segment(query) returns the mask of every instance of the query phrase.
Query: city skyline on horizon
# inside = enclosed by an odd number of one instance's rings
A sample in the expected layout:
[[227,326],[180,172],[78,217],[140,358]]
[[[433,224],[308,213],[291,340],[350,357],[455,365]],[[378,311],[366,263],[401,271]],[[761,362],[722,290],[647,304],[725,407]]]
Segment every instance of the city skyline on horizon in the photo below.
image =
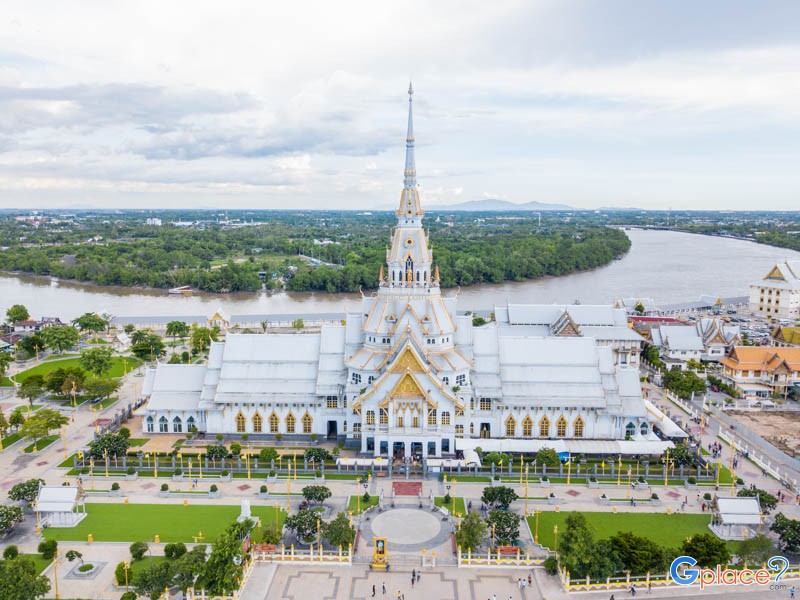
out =
[[800,58],[800,37],[791,25],[800,15],[800,5],[788,3],[709,2],[689,13],[673,3],[511,2],[496,6],[410,3],[398,8],[360,4],[338,11],[323,3],[304,2],[306,9],[237,3],[224,13],[212,3],[196,3],[188,13],[177,6],[110,4],[104,6],[12,3],[0,32],[0,209],[287,209],[392,210],[402,188],[405,88],[414,81],[419,181],[423,207],[438,207],[485,199],[567,205],[581,211],[613,207],[646,210],[788,210],[797,204],[800,180],[797,173],[798,83],[789,76]]

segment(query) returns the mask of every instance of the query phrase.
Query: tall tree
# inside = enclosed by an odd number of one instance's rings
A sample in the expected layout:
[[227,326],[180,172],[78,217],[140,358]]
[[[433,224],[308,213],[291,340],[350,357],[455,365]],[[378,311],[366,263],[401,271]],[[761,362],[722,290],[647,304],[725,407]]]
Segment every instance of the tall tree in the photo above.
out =
[[82,352],[79,361],[80,366],[93,374],[97,377],[102,377],[104,373],[111,369],[113,363],[112,350],[109,346],[101,347],[90,348]]
[[60,353],[73,347],[78,343],[80,337],[76,328],[68,325],[58,325],[44,328],[40,333],[47,346]]
[[91,402],[110,397],[121,387],[122,383],[120,380],[108,379],[90,379],[84,383],[83,392],[84,397]]
[[242,547],[242,541],[252,528],[253,522],[248,519],[240,523],[235,523],[228,527],[217,539],[197,584],[208,592],[216,595],[229,593],[238,588],[238,582],[241,576],[243,566]]
[[72,321],[73,325],[80,329],[83,332],[89,331],[95,334],[105,330],[108,326],[109,322],[101,316],[95,313],[89,313],[87,312]]
[[730,555],[726,543],[713,535],[705,534],[696,534],[685,541],[682,546],[682,554],[692,556],[697,562],[699,567],[712,568],[722,564],[723,568],[730,560]]
[[487,519],[487,524],[491,530],[493,529],[496,544],[505,545],[514,543],[519,537],[519,528],[521,520],[521,516],[510,511],[497,509],[499,510],[491,510]]
[[0,379],[2,379],[6,374],[9,366],[12,360],[12,356],[8,353],[4,351],[0,351]]
[[189,332],[189,327],[184,321],[175,320],[167,323],[166,330],[166,335],[172,337],[174,342],[179,337],[186,337]]
[[31,558],[24,556],[19,556],[11,560],[0,561],[0,600],[36,600],[46,595],[50,590],[51,584],[47,577],[39,575],[39,570]]
[[52,430],[57,429],[69,423],[69,418],[55,410],[47,408],[42,408],[34,413],[25,421],[20,430],[23,435],[30,437],[35,440],[38,446],[38,441],[49,434]]
[[775,514],[774,523],[770,526],[770,530],[779,535],[779,546],[781,551],[793,553],[800,551],[800,522],[796,519],[789,519],[782,513]]
[[205,327],[193,327],[191,333],[190,344],[193,350],[195,350],[199,353],[205,352],[209,349],[212,342],[217,341],[218,332],[211,328]]
[[487,528],[486,524],[480,517],[479,513],[471,510],[462,521],[460,527],[456,533],[456,541],[459,547],[465,552],[468,550],[477,551],[487,536]]
[[28,400],[32,409],[33,406],[33,402],[44,394],[46,387],[44,377],[39,374],[33,374],[26,378],[20,385],[18,389],[18,395]]
[[23,337],[23,339],[18,342],[17,346],[30,356],[35,356],[36,354],[41,352],[47,347],[46,342],[42,336],[38,334],[34,334]]
[[34,479],[30,479],[24,482],[16,484],[10,489],[8,495],[9,499],[13,501],[31,503],[37,498],[40,487],[45,484],[44,480],[36,478]]
[[333,546],[347,549],[349,545],[353,544],[355,537],[355,529],[350,523],[348,516],[344,512],[339,512],[336,517],[331,522],[325,523],[322,529],[323,535]]
[[8,308],[6,315],[6,319],[9,324],[13,324],[21,321],[25,321],[29,319],[30,315],[28,309],[23,305],[19,304],[15,304]]

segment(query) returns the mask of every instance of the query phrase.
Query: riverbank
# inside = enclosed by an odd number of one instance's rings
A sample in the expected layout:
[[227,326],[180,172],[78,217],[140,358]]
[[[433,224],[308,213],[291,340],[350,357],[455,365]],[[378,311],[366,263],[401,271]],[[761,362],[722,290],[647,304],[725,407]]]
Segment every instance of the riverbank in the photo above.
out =
[[[632,243],[631,250],[620,259],[600,268],[559,277],[550,277],[531,281],[484,284],[448,290],[447,295],[459,295],[459,306],[461,310],[484,311],[508,303],[559,303],[608,304],[621,297],[651,297],[658,303],[685,302],[706,294],[727,297],[748,295],[748,284],[762,278],[777,261],[786,258],[800,261],[800,253],[732,239],[670,231],[640,230],[626,231]],[[123,316],[128,315],[209,315],[220,308],[229,314],[286,314],[351,312],[360,310],[361,295],[357,293],[292,292],[211,294],[199,293],[189,297],[171,296],[161,289],[134,289],[76,283],[33,276],[0,276],[0,297],[5,299],[5,306],[17,303],[24,304],[34,316],[55,315],[70,319],[89,311]]]

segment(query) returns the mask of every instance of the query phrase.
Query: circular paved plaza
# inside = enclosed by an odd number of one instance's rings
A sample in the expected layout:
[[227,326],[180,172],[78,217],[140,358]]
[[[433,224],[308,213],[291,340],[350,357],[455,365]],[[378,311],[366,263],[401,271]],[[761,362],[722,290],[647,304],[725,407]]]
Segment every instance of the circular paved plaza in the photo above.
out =
[[442,521],[440,512],[433,513],[428,510],[405,508],[398,508],[384,511],[369,521],[364,523],[362,534],[371,544],[373,537],[386,538],[391,550],[402,552],[417,552],[423,549],[435,548],[446,542],[452,531],[451,525],[446,521]]

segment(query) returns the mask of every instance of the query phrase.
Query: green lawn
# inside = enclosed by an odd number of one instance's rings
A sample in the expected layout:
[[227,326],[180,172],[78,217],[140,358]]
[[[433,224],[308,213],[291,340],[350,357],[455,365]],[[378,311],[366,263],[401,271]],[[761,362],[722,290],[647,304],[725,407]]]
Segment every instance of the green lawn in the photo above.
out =
[[379,502],[379,496],[375,495],[371,495],[368,503],[364,503],[362,496],[350,496],[349,498],[347,511],[352,511],[353,514],[358,514],[370,506],[377,506]]
[[[15,376],[15,379],[19,384],[32,375],[39,374],[46,377],[50,372],[59,368],[80,368],[79,361],[79,357],[73,356],[74,357],[47,361],[24,371]],[[107,377],[118,378],[123,376],[125,367],[125,362],[127,359],[127,368],[128,372],[142,364],[140,360],[134,357],[123,358],[123,357],[116,356],[112,358],[112,368],[104,375]]]
[[17,432],[15,432],[2,439],[2,444],[4,450],[16,442],[21,439],[21,435]]
[[106,408],[118,401],[120,397],[109,397],[94,405],[97,407],[97,410],[101,410]]
[[[159,534],[161,542],[190,542],[201,530],[206,542],[213,542],[224,529],[233,522],[240,513],[240,505],[193,505],[121,504],[86,504],[87,516],[75,528],[48,528],[43,531],[47,539],[85,541],[88,534],[93,534],[95,541],[127,542],[142,541],[152,542],[155,535]],[[267,506],[252,506],[252,514],[261,518],[262,523],[274,524],[276,508]],[[286,516],[284,511],[278,511],[281,525]]]
[[[146,554],[143,560],[131,562],[128,577],[129,584],[132,583],[133,576],[143,571],[147,570],[151,567],[165,562],[169,562],[167,558],[163,555],[153,556]],[[124,586],[124,581],[122,581],[120,586]]]
[[[447,510],[458,515],[465,516],[467,511],[466,510],[466,506],[463,497],[451,497],[451,501],[446,504]],[[434,497],[434,502],[435,506],[440,507],[444,506],[444,497],[440,497],[436,496],[438,497]],[[453,498],[455,501],[455,511],[453,511]]]
[[52,563],[52,560],[44,559],[39,553],[33,554],[25,554],[21,553],[17,556],[32,559],[35,564],[37,569],[37,573],[41,573],[45,569]]
[[363,476],[359,474],[337,473],[330,473],[326,472],[325,475],[326,480],[359,480],[363,478]]
[[60,438],[57,434],[41,438],[36,442],[30,444],[23,450],[27,453],[30,453],[36,450],[41,450],[47,447]]
[[148,438],[129,438],[129,441],[130,447],[139,447],[144,445],[151,440]]
[[3,376],[0,380],[0,387],[12,387],[13,383],[7,376]]
[[[710,520],[710,514],[676,514],[668,515],[664,513],[622,513],[600,512],[582,512],[589,524],[593,526],[596,539],[608,538],[620,531],[629,531],[643,537],[648,538],[666,547],[677,547],[689,536],[699,533],[709,533],[708,524]],[[539,516],[539,543],[550,548],[554,548],[554,527],[557,523],[561,534],[565,529],[565,522],[569,512],[542,511]],[[535,532],[535,517],[531,516],[528,520],[531,532]]]

